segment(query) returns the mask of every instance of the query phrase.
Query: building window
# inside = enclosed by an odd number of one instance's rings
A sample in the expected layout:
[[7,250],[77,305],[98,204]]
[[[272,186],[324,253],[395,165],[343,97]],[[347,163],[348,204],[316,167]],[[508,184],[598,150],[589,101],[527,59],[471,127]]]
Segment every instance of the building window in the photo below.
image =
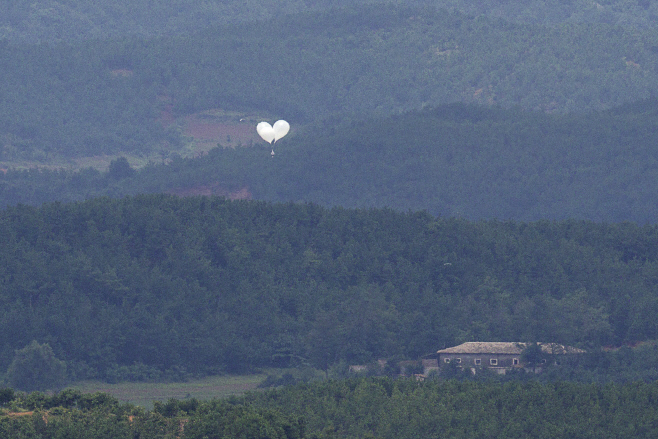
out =
[[450,358],[445,358],[444,361],[444,363],[450,363]]
[[475,364],[476,365],[481,365],[481,359],[479,358],[477,358],[474,360]]
[[519,360],[518,358],[514,358],[513,361],[513,365],[517,365],[519,364]]
[[498,364],[498,363],[497,359],[490,359],[490,365],[495,366]]
[[456,363],[461,363],[461,358],[456,358],[455,361],[456,359]]

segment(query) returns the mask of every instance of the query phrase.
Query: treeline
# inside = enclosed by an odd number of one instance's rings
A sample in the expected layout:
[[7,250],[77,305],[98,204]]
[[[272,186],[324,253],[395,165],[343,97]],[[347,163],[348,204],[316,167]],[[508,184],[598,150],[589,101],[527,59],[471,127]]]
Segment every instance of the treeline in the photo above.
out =
[[250,394],[244,399],[258,407],[276,408],[303,418],[309,431],[321,431],[337,437],[379,437],[384,438],[505,437],[524,438],[528,437],[583,438],[651,437],[656,434],[658,414],[655,407],[658,389],[656,384],[601,385],[564,383],[539,384],[535,382],[519,383],[432,381],[421,383],[412,380],[362,379],[321,383],[311,385],[291,387],[263,394]]
[[442,106],[385,118],[365,118],[355,121],[327,119],[294,132],[277,144],[275,157],[270,157],[267,147],[217,148],[205,156],[193,159],[172,158],[168,165],[151,164],[135,172],[125,159],[114,160],[108,173],[88,169],[77,172],[44,170],[9,170],[0,176],[0,205],[38,204],[54,201],[78,201],[96,196],[118,196],[157,192],[187,194],[202,191],[223,195],[244,191],[243,196],[277,202],[300,201],[353,208],[386,206],[399,210],[427,210],[430,214],[472,219],[493,218],[529,221],[544,219],[583,219],[612,222],[631,221],[643,224],[654,223],[658,215],[655,195],[658,191],[658,133],[653,129],[658,123],[658,99],[648,99],[611,110],[581,114],[560,115],[459,104]]
[[27,394],[16,393],[11,389],[0,389],[0,412],[0,434],[3,438],[20,439],[72,437],[83,439],[148,438],[155,439],[176,438],[202,439],[211,437],[219,439],[240,438],[302,439],[324,437],[313,434],[307,435],[303,422],[298,418],[282,414],[279,410],[253,408],[246,404],[233,404],[222,401],[200,402],[194,399],[181,401],[171,400],[165,404],[157,402],[152,412],[132,405],[120,405],[118,400],[104,393],[86,394],[68,389],[50,396],[38,392]]
[[75,204],[48,204],[38,208],[20,205],[0,211],[0,328],[5,340],[0,349],[0,370],[7,370],[17,351],[35,341],[48,344],[57,360],[65,362],[70,379],[93,378],[116,380],[132,377],[179,378],[184,376],[248,371],[261,366],[311,366],[325,370],[338,363],[363,364],[378,358],[414,358],[463,341],[548,341],[593,348],[658,338],[655,322],[658,300],[655,290],[658,274],[658,231],[655,226],[638,226],[630,223],[604,224],[576,221],[524,223],[437,218],[425,213],[367,210],[327,209],[311,204],[269,204],[262,202],[233,202],[218,198],[155,195],[120,199],[101,198]]
[[61,437],[112,439],[119,437],[147,437],[155,439],[175,436],[184,439],[207,438],[273,438],[277,439],[330,438],[382,438],[507,437],[516,438],[539,437],[564,438],[653,438],[658,433],[657,384],[602,385],[561,383],[552,384],[433,381],[421,383],[411,380],[373,379],[354,379],[299,386],[261,393],[253,393],[226,401],[169,400],[165,403],[156,403],[153,411],[123,405],[104,394],[84,395],[68,390],[48,397],[41,394],[15,395],[7,391],[6,407],[36,409],[30,416],[0,415],[0,433],[12,438]]
[[148,39],[129,37],[108,41],[91,41],[67,45],[21,45],[0,43],[0,97],[0,160],[9,161],[24,159],[47,161],[55,157],[105,154],[126,151],[136,154],[160,149],[180,150],[181,138],[175,128],[165,129],[159,118],[169,103],[177,117],[215,107],[274,114],[298,125],[338,113],[343,117],[396,114],[426,106],[459,101],[561,112],[599,110],[647,97],[656,92],[658,58],[656,33],[606,25],[567,25],[550,28],[508,22],[434,9],[375,5],[285,16],[269,21],[206,29],[196,34]]

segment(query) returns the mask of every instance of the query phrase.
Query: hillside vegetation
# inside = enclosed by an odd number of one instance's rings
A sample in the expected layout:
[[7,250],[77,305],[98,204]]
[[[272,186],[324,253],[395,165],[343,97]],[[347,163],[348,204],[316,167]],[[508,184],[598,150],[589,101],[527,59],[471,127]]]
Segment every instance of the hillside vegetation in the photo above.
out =
[[627,223],[610,225],[576,221],[523,223],[489,221],[473,223],[457,219],[436,218],[424,213],[398,213],[391,210],[328,210],[312,204],[269,204],[261,202],[233,202],[218,198],[186,198],[158,195],[116,200],[101,198],[82,203],[7,208],[0,213],[0,329],[6,340],[0,351],[0,370],[6,370],[16,351],[34,340],[49,344],[57,358],[67,363],[69,376],[119,379],[153,370],[173,378],[193,374],[247,371],[258,366],[313,366],[324,370],[341,361],[356,364],[393,356],[414,358],[462,341],[477,340],[551,341],[589,347],[658,338],[655,320],[658,304],[653,288],[658,278],[658,231],[655,226],[641,227]]
[[[202,2],[150,0],[116,0],[90,4],[88,0],[39,0],[35,1],[19,0],[5,0],[2,4],[4,13],[0,17],[0,38],[18,42],[54,42],[87,39],[105,39],[131,35],[142,37],[190,33],[212,26],[270,19],[284,15],[358,5],[375,2],[359,0],[316,0],[312,1],[292,0],[229,0]],[[458,10],[475,16],[486,15],[517,22],[550,25],[562,23],[604,23],[639,28],[655,28],[658,7],[649,0],[602,0],[598,2],[587,0],[525,0],[521,2],[486,0],[473,1],[461,0],[406,0],[376,2],[383,4],[429,5],[434,7]]]
[[163,111],[172,111],[175,117],[215,108],[276,115],[296,126],[339,114],[341,119],[377,115],[389,115],[450,102],[472,102],[555,112],[598,110],[649,97],[657,90],[658,34],[604,24],[544,26],[512,23],[501,20],[433,9],[375,5],[285,16],[263,22],[209,28],[194,34],[146,39],[127,36],[117,40],[96,40],[73,44],[31,45],[0,42],[0,97],[0,159],[6,163],[29,159],[46,163],[57,158],[123,153],[138,155],[156,151],[177,151],[185,141],[175,125],[168,125],[162,121]]
[[27,43],[73,41],[87,39],[109,39],[131,35],[143,38],[161,35],[189,34],[204,28],[248,21],[261,21],[290,14],[367,3],[362,0],[316,0],[312,1],[294,0],[230,0],[199,2],[180,0],[113,0],[100,3],[87,0],[39,0],[35,1],[19,0],[6,0],[2,3],[5,8],[0,20],[0,39]]
[[323,432],[329,436],[350,438],[377,437],[393,439],[432,438],[504,437],[589,438],[649,438],[656,434],[656,384],[602,385],[563,383],[552,383],[547,385],[510,383],[503,385],[491,382],[483,383],[431,382],[419,383],[409,380],[356,380],[324,383],[289,388],[267,394],[251,394],[244,400],[258,407],[276,408],[304,419],[309,432]]
[[69,390],[50,396],[35,393],[26,395],[8,393],[2,397],[7,406],[32,412],[0,414],[0,435],[13,438],[54,437],[73,437],[83,439],[114,439],[118,437],[132,437],[196,439],[210,438],[279,439],[382,438],[387,439],[493,437],[525,438],[529,437],[572,438],[653,438],[657,433],[657,384],[593,385],[562,383],[543,385],[535,383],[518,384],[440,382],[436,381],[421,383],[409,380],[373,379],[354,379],[346,381],[320,383],[249,395],[227,401],[170,400],[165,403],[157,403],[151,412],[129,405],[119,405],[117,401],[103,394],[83,395]]
[[90,169],[77,172],[53,171],[10,171],[0,175],[0,205],[35,204],[52,201],[76,201],[100,195],[118,196],[148,192],[166,192],[180,194],[200,193],[247,197],[278,202],[303,201],[329,206],[360,207],[389,207],[399,210],[425,210],[434,215],[465,217],[470,219],[495,218],[527,221],[570,218],[612,222],[631,221],[642,224],[653,223],[658,216],[654,195],[658,192],[658,100],[651,99],[611,110],[577,115],[547,115],[542,113],[458,104],[410,112],[403,115],[347,122],[328,119],[292,133],[276,145],[276,155],[271,159],[267,145],[233,149],[215,148],[208,155],[193,159],[174,158],[168,165],[151,165],[135,172],[125,160],[115,160],[106,174]]
[[[385,3],[299,0],[176,2],[114,0],[97,6],[78,0],[14,1],[0,4],[0,335],[0,381],[25,390],[58,388],[72,379],[167,381],[272,368],[297,368],[297,375],[269,376],[266,383],[276,385],[313,376],[346,377],[349,364],[374,364],[380,357],[392,360],[382,372],[395,376],[397,359],[414,359],[464,341],[552,341],[588,349],[590,353],[549,366],[539,378],[519,370],[501,378],[444,368],[438,380],[426,383],[365,379],[314,384],[222,402],[173,401],[150,412],[120,408],[106,396],[32,394],[28,408],[0,391],[0,404],[36,410],[34,416],[0,413],[0,435],[204,437],[223,428],[224,436],[316,437],[521,436],[538,431],[553,437],[572,437],[586,418],[593,436],[651,436],[656,427],[653,385],[537,384],[542,381],[625,382],[658,379],[658,296],[657,160],[658,136],[658,6],[643,0],[460,1]],[[272,155],[238,128],[244,142],[218,130],[198,149],[187,122],[224,119],[243,129],[260,120],[286,118],[293,128]],[[110,163],[108,171],[16,168],[36,165],[53,166],[99,156]],[[535,383],[500,384],[511,378]],[[494,401],[475,407],[463,401]]]

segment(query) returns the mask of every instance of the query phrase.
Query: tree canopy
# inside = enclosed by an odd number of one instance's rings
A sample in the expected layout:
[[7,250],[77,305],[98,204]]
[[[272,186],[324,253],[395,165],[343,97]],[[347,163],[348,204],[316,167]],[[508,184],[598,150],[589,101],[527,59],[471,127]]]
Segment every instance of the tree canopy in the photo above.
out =
[[536,382],[503,384],[490,382],[427,381],[422,383],[405,379],[353,379],[312,384],[252,394],[226,401],[169,400],[165,403],[156,403],[153,411],[121,404],[104,394],[84,395],[69,390],[50,396],[40,394],[18,395],[9,403],[16,408],[31,408],[35,411],[27,416],[0,414],[0,435],[13,438],[52,437],[74,437],[82,439],[114,439],[118,437],[132,437],[196,439],[209,438],[278,439],[381,438],[507,437],[516,438],[537,437],[566,438],[650,438],[655,437],[657,412],[655,401],[658,396],[657,384],[636,383],[621,385],[606,385],[563,383],[541,384]]
[[603,24],[563,24],[553,27],[513,23],[490,17],[473,17],[460,12],[426,7],[366,5],[321,12],[301,12],[261,22],[206,28],[196,33],[145,39],[126,35],[118,39],[35,45],[1,42],[0,47],[0,97],[0,159],[5,161],[30,160],[47,162],[55,159],[123,152],[139,155],[161,149],[180,150],[181,133],[161,119],[164,111],[170,109],[175,117],[217,108],[280,116],[295,124],[313,122],[337,114],[349,118],[376,115],[384,116],[454,102],[468,102],[564,113],[605,109],[652,96],[657,90],[656,32]]
[[66,362],[70,378],[97,377],[112,381],[169,379],[224,372],[244,372],[260,366],[313,366],[324,370],[336,363],[361,364],[383,357],[415,358],[463,341],[547,341],[593,348],[658,338],[654,317],[658,304],[653,289],[658,268],[656,227],[574,221],[524,223],[437,218],[425,213],[399,213],[389,209],[353,210],[338,208],[328,209],[310,204],[273,204],[202,197],[183,198],[154,195],[120,199],[100,198],[81,203],[10,207],[0,212],[0,304],[0,329],[7,339],[0,350],[0,370],[7,370],[17,350],[36,340],[49,345],[58,359]]
[[658,99],[648,99],[607,111],[562,115],[461,104],[445,105],[388,117],[352,120],[330,119],[303,127],[284,138],[272,159],[264,146],[229,148],[217,147],[201,157],[184,159],[176,156],[167,164],[151,164],[135,172],[124,158],[114,161],[108,174],[89,169],[76,172],[59,170],[10,170],[0,174],[0,205],[38,204],[55,201],[78,201],[97,196],[120,196],[154,192],[179,194],[210,193],[279,202],[312,202],[327,206],[340,206],[352,208],[389,207],[399,210],[425,210],[434,215],[461,217],[473,220],[492,218],[532,221],[544,219],[581,219],[610,222],[630,221],[642,224],[653,223],[658,213],[654,197],[658,189],[658,169],[656,165],[658,134],[653,128],[658,122]]

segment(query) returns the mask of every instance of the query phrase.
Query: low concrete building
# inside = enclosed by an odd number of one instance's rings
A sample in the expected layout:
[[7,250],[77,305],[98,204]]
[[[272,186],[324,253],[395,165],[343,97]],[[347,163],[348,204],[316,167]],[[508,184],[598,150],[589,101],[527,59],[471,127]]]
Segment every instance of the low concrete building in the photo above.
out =
[[[480,367],[489,368],[501,374],[510,369],[526,367],[522,360],[522,354],[529,344],[521,342],[467,342],[457,346],[437,351],[439,367],[455,362],[459,367],[475,369]],[[586,352],[580,349],[553,343],[538,343],[543,354],[554,355],[577,354]]]

